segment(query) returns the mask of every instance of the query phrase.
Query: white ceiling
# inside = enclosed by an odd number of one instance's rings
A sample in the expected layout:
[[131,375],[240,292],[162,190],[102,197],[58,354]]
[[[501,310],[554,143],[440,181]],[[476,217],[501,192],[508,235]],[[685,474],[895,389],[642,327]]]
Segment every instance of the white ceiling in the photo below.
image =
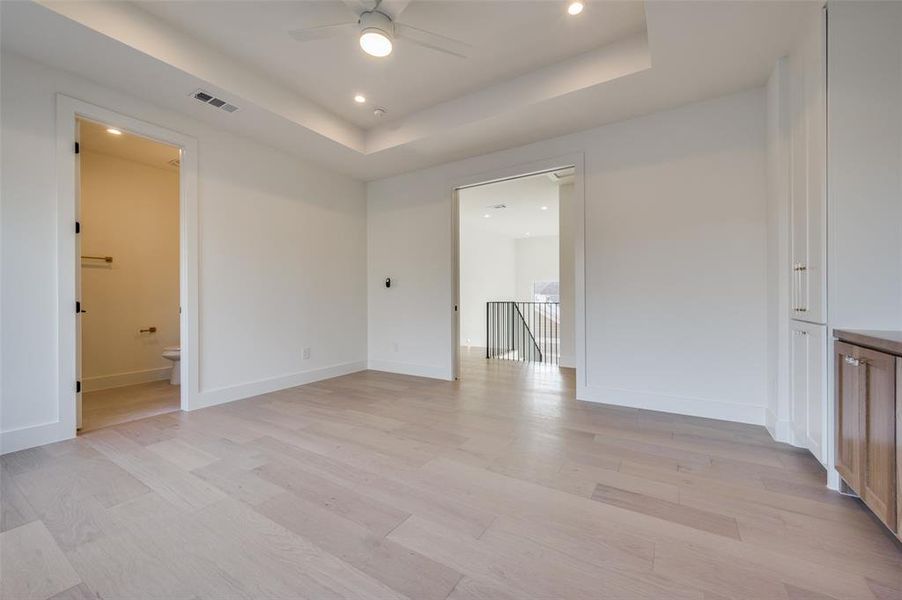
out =
[[[764,84],[776,60],[787,52],[805,12],[819,10],[815,2],[683,2],[609,3],[590,0],[582,16],[563,17],[564,0],[505,2],[412,0],[400,20],[463,39],[474,46],[474,57],[463,60],[399,42],[393,55],[383,62],[363,57],[353,38],[300,43],[286,36],[288,29],[342,21],[351,14],[341,1],[113,2],[42,0],[35,2],[0,2],[1,47],[124,91],[353,176],[368,180],[544,139]],[[242,109],[230,115],[193,101],[189,93],[203,87]],[[367,109],[353,104],[352,94],[359,91],[390,111],[384,122],[374,121]]]
[[[559,235],[559,183],[548,174],[540,174],[463,189],[459,192],[459,217],[461,229],[470,228],[513,239]],[[497,207],[504,204],[504,208]]]
[[[287,36],[289,30],[354,21],[355,15],[343,2],[237,1],[151,1],[133,3],[171,25],[185,30],[217,50],[236,58],[365,130],[379,123],[371,109],[377,106],[387,109],[386,120],[397,120],[417,111],[477,90],[500,79],[508,79],[645,30],[644,4],[636,1],[598,3],[578,18],[567,17],[563,2],[523,1],[470,2],[433,0],[413,0],[401,14],[401,22],[461,40],[473,46],[468,59],[463,59],[399,41],[394,52],[383,60],[362,53],[354,36],[299,42]],[[359,91],[369,99],[366,105],[355,104],[352,97]]]
[[107,132],[108,127],[116,128],[116,124],[102,124],[79,118],[79,142],[81,150],[87,152],[95,152],[117,157],[170,171],[178,171],[178,167],[169,163],[180,158],[180,153],[178,148],[123,131],[122,135],[115,135]]

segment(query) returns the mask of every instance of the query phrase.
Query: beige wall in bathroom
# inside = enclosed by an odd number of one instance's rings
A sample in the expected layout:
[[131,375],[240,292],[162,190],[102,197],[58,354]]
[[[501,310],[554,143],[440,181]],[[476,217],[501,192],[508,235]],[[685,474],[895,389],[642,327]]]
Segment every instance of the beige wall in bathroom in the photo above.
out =
[[[160,168],[105,154],[83,150],[81,157],[81,208],[80,212],[82,255],[113,256],[113,263],[82,259],[82,304],[87,313],[82,315],[83,382],[86,391],[168,378],[172,363],[160,357],[163,347],[179,343],[179,198],[177,169],[166,166]],[[143,334],[138,331],[156,325],[156,334]]]

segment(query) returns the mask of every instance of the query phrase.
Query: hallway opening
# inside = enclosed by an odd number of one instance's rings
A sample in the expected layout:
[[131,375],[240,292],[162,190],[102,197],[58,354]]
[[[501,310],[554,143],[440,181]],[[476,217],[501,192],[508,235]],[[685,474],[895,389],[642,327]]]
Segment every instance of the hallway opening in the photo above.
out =
[[548,368],[552,371],[574,366],[574,251],[572,219],[573,168],[569,167],[458,189],[458,248],[459,282],[458,338],[461,378],[472,372],[466,365],[477,356],[488,362],[507,361],[523,363],[532,368]]

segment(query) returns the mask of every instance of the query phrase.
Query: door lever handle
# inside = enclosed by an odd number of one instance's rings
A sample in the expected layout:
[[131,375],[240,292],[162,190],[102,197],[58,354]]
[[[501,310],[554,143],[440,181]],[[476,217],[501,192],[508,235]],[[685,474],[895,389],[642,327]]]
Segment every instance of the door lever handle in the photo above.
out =
[[152,326],[146,329],[141,329],[140,328],[139,333],[155,333],[158,329],[154,326]]

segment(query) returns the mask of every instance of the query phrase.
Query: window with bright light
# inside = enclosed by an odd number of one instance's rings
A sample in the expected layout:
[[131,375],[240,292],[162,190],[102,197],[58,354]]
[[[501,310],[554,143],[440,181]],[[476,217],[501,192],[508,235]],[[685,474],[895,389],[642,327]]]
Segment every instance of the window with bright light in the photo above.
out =
[[538,281],[533,283],[533,301],[538,302],[560,302],[559,281]]

